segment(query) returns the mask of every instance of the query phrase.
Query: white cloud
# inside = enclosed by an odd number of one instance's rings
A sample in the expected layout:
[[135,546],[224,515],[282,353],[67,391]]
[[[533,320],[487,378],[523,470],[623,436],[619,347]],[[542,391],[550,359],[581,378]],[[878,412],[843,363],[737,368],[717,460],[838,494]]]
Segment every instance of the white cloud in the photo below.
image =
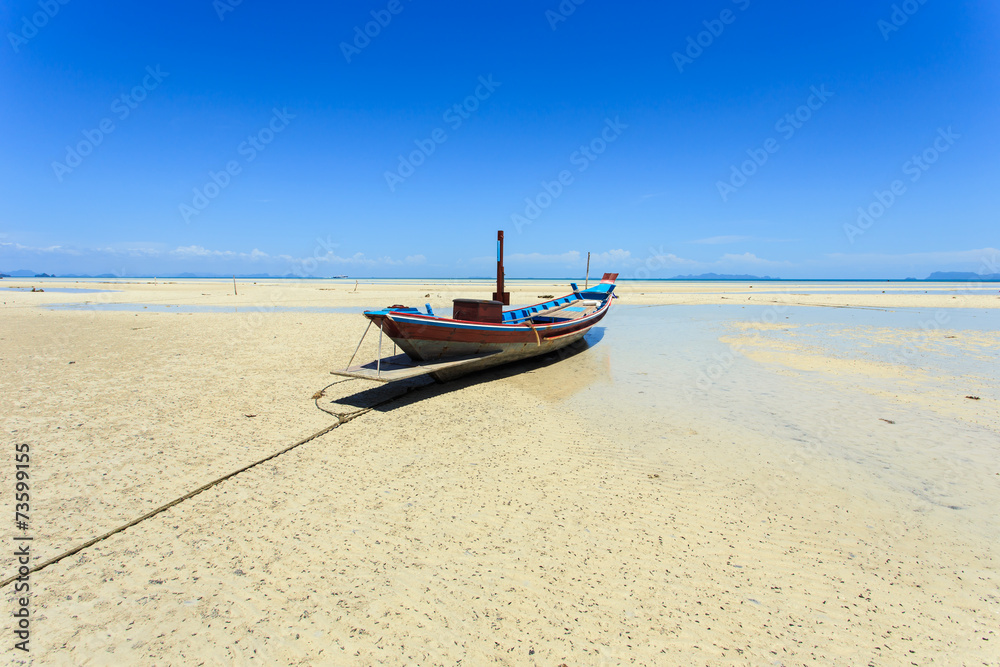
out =
[[591,266],[599,265],[618,266],[629,266],[638,261],[632,257],[630,251],[622,249],[614,249],[605,252],[595,253],[591,253]]
[[88,252],[95,253],[104,253],[116,256],[139,257],[153,257],[160,256],[165,250],[167,246],[165,244],[136,242],[124,242],[113,244],[99,248],[88,249]]
[[698,265],[696,261],[680,257],[675,254],[666,252],[662,246],[658,248],[649,247],[643,256],[635,256],[629,251],[619,249],[601,253],[593,253],[591,266],[598,262],[620,271],[629,268],[643,266],[649,269],[656,267],[661,268],[691,266]]
[[680,257],[672,253],[661,254],[659,253],[651,253],[650,260],[659,259],[665,267],[671,266],[680,267],[689,267],[699,265],[698,261]]
[[205,257],[211,256],[213,253],[201,246],[193,245],[189,246],[179,247],[170,252],[173,254],[180,256]]
[[38,247],[26,246],[18,243],[4,242],[0,242],[0,247],[20,252],[56,254],[81,255],[82,253],[78,250],[57,245],[45,247]]
[[[53,273],[103,273],[113,266],[141,272],[198,271],[223,273],[249,271],[282,275],[292,272],[307,275],[355,274],[388,275],[420,275],[420,267],[435,266],[435,270],[474,273],[491,272],[496,256],[484,256],[431,264],[424,255],[416,254],[401,257],[347,253],[329,241],[319,243],[314,256],[272,255],[257,248],[247,251],[209,248],[201,245],[170,246],[154,242],[120,242],[89,248],[55,245],[36,247],[17,243],[8,236],[0,239],[0,257],[5,265],[31,262],[31,269]],[[903,253],[880,252],[860,253],[833,253],[777,260],[747,252],[709,253],[706,258],[697,260],[678,256],[662,247],[609,248],[591,254],[591,273],[598,274],[602,271],[620,272],[625,277],[648,272],[653,277],[671,277],[678,274],[719,273],[746,273],[810,277],[922,277],[933,271],[969,271],[981,273],[1000,273],[1000,250],[992,248]],[[513,275],[536,276],[565,274],[567,269],[582,276],[587,257],[586,251],[573,249],[553,252],[516,253],[506,256]],[[749,240],[777,242],[782,240],[729,235],[699,239],[690,243],[712,246]],[[8,269],[18,269],[22,266],[4,266]]]
[[60,246],[34,247],[11,242],[0,242],[0,249],[22,254],[70,255],[80,257],[129,257],[149,259],[161,258],[185,261],[206,260],[263,262],[272,263],[278,261],[301,265],[307,261],[325,265],[342,265],[376,267],[383,266],[413,266],[425,264],[427,260],[424,255],[410,255],[400,260],[387,256],[372,258],[360,252],[350,256],[338,256],[332,252],[312,257],[296,257],[286,254],[274,256],[257,248],[249,252],[212,249],[199,245],[178,246],[170,250],[151,244],[125,243],[82,250]]
[[250,253],[227,250],[210,250],[198,245],[177,247],[168,254],[176,257],[185,258],[213,258],[234,259],[251,260],[253,261],[270,258],[268,254],[255,248]]

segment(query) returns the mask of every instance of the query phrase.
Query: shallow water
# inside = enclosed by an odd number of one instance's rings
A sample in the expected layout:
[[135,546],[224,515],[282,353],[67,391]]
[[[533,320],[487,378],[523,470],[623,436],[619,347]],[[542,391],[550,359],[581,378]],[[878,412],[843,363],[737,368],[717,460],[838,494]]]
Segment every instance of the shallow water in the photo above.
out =
[[[987,295],[996,294],[999,290],[995,288],[974,288],[932,289],[928,290],[918,289],[885,289],[881,290],[873,288],[852,289],[848,288],[832,288],[802,289],[800,285],[793,290],[747,290],[745,294],[779,294],[792,297],[797,296],[830,295],[921,295],[925,294],[953,296],[972,295]],[[699,294],[728,295],[734,292],[722,291],[716,292],[699,292]]]
[[905,504],[961,515],[972,534],[989,541],[1000,537],[1000,524],[993,513],[1000,490],[1000,420],[995,407],[1000,398],[1000,311],[971,309],[893,309],[889,311],[834,308],[714,305],[710,306],[618,306],[589,337],[602,339],[586,351],[524,378],[542,400],[555,400],[606,425],[635,450],[654,461],[668,461],[673,434],[687,425],[710,424],[724,438],[748,443],[747,457],[767,456],[797,473],[830,480],[864,494],[887,494]]
[[[797,285],[793,288],[781,290],[777,289],[752,289],[752,294],[782,294],[787,296],[824,294],[829,295],[843,294],[858,295],[880,294],[895,295],[916,295],[921,294],[944,295],[980,295],[995,294],[1000,291],[1000,284],[995,284],[984,286],[978,285],[943,288],[937,287],[930,287],[926,289],[879,287],[881,286],[865,287],[833,286],[809,286]],[[702,294],[733,294],[730,290],[716,292],[698,292]],[[746,294],[751,294],[748,288]]]
[[[39,289],[44,292],[65,293],[95,293],[116,292],[121,290],[111,290],[84,288],[50,287],[45,286]],[[31,292],[33,288],[27,287],[9,287],[3,286],[0,290],[4,290],[26,292]]]

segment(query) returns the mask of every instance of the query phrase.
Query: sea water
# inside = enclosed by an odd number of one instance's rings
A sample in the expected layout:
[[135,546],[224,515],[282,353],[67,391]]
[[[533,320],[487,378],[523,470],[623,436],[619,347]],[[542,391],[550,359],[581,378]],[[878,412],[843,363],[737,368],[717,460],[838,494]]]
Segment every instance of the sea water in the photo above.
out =
[[864,309],[782,306],[617,306],[588,336],[589,348],[520,378],[520,384],[540,397],[586,416],[598,428],[610,428],[618,438],[630,439],[633,450],[653,461],[669,461],[672,434],[682,427],[711,426],[720,437],[748,443],[747,457],[762,455],[801,474],[828,478],[846,488],[905,497],[917,507],[933,508],[962,517],[982,540],[1000,539],[1000,522],[994,513],[1000,489],[1000,423],[996,408],[1000,399],[1000,311],[975,309]]

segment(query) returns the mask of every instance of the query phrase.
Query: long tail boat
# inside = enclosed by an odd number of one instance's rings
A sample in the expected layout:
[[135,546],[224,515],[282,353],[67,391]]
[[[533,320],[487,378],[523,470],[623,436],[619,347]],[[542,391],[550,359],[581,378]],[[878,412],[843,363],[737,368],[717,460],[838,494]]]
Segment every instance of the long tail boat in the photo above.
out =
[[[607,314],[613,300],[617,273],[605,273],[600,283],[580,289],[572,282],[570,294],[537,304],[504,309],[509,303],[509,293],[503,291],[503,231],[498,233],[498,282],[494,300],[454,299],[451,318],[435,316],[429,304],[424,313],[416,308],[397,305],[363,313],[371,325],[379,328],[379,358],[372,362],[331,372],[337,375],[387,382],[428,375],[439,381],[446,381],[474,371],[555,351],[579,340]],[[381,353],[383,335],[389,338],[405,353],[382,359]]]

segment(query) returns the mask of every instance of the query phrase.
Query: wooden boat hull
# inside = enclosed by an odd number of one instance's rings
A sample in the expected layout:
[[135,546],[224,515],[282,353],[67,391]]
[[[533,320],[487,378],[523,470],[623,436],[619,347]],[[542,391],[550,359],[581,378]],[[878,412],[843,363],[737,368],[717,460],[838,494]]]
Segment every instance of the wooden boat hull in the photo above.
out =
[[[427,374],[440,381],[446,381],[476,371],[553,352],[581,340],[607,313],[614,298],[614,280],[618,274],[606,274],[604,282],[582,292],[574,285],[572,294],[540,304],[493,313],[494,321],[455,320],[422,313],[414,308],[398,306],[363,313],[380,330],[379,335],[388,336],[408,358],[408,362],[385,360],[386,370],[378,361],[333,372],[337,374],[386,382]],[[491,309],[490,302],[480,302]]]
[[559,341],[572,336],[571,342],[578,340],[607,314],[608,307],[603,307],[592,316],[557,326],[549,325],[522,326],[490,325],[443,320],[419,315],[409,315],[365,313],[369,318],[406,353],[415,361],[426,361],[496,352],[516,354],[533,349],[542,354],[562,346]]

